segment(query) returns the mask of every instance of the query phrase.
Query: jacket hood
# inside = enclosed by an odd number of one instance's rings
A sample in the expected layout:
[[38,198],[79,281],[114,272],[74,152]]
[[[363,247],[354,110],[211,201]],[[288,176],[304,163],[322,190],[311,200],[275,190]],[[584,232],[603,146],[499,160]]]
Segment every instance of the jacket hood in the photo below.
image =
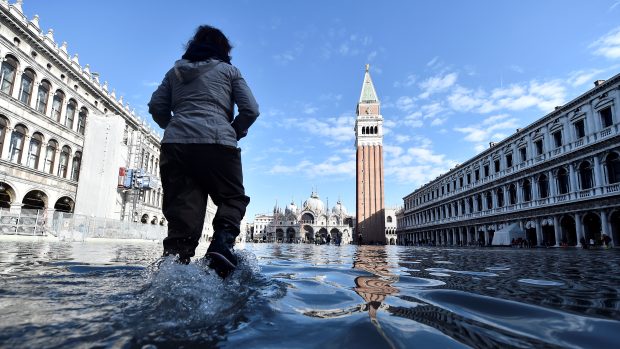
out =
[[191,62],[188,60],[183,59],[176,62],[173,69],[176,76],[180,81],[180,82],[185,84],[192,81],[204,73],[212,69],[216,66],[221,63],[221,60],[211,59],[204,61],[195,62]]

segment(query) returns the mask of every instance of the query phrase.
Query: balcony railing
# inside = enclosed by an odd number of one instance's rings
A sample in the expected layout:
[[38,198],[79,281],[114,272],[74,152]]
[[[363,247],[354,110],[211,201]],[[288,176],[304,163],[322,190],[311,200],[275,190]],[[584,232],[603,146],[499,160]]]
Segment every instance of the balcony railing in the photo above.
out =
[[579,192],[578,194],[579,198],[590,197],[592,193],[591,192],[589,189],[588,190],[584,190]]
[[592,188],[576,192],[564,194],[559,194],[555,196],[529,201],[502,207],[498,207],[482,211],[475,212],[453,217],[445,218],[434,221],[426,221],[420,224],[411,224],[404,228],[418,228],[440,224],[444,224],[458,221],[504,213],[513,212],[525,209],[535,208],[554,203],[562,203],[572,201],[577,201],[583,199],[592,197],[600,193],[601,196],[606,196],[611,193],[616,193],[620,192],[620,183],[615,183],[602,187],[600,191],[598,188]]
[[620,184],[611,184],[606,187],[606,193],[609,193],[616,192],[620,191]]
[[[462,187],[443,194],[438,199],[446,199],[487,183],[496,181],[505,175],[518,172],[546,160],[566,153],[583,146],[595,143],[602,138],[617,134],[618,132],[618,124],[597,132],[586,136],[569,143],[563,145],[557,148],[520,163],[510,168],[505,169]],[[424,206],[433,205],[436,200],[431,200],[417,205],[412,205],[404,211],[407,212],[415,211]],[[558,197],[556,197],[555,202],[563,201]]]

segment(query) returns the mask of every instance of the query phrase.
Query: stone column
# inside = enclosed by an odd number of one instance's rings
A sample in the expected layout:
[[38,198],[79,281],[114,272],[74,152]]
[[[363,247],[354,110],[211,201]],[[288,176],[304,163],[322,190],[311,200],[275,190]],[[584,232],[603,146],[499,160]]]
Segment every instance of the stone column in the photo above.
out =
[[40,83],[35,80],[32,86],[30,100],[28,106],[36,110],[37,105],[36,107],[38,96],[38,91],[40,84]]
[[[578,246],[582,238],[586,239],[585,238],[583,228],[583,226],[580,213],[575,213],[575,222],[576,228],[577,242]],[[586,243],[588,242],[587,240]]]
[[37,170],[42,172],[44,171],[45,161],[45,157],[47,153],[47,144],[45,144],[42,142],[40,146],[39,153],[38,161]]
[[478,212],[477,207],[478,209],[478,197],[479,196],[475,195],[473,197],[473,203],[472,212]]
[[30,143],[30,139],[31,137],[25,134],[22,143],[23,143],[21,153],[21,158],[19,162],[22,166],[27,166],[27,162],[29,154]]
[[576,193],[578,190],[578,183],[576,175],[576,172],[574,168],[574,164],[573,163],[569,163],[569,193],[571,197],[575,196],[571,193]]
[[50,86],[50,90],[48,94],[48,97],[46,107],[45,115],[48,117],[53,118],[52,113],[53,99],[55,94],[54,87],[52,86]]
[[23,73],[23,70],[17,70],[16,68],[15,74],[13,87],[11,93],[12,91],[11,96],[17,100],[19,100],[19,93],[21,89],[21,81]]
[[556,181],[553,175],[553,171],[551,170],[549,170],[547,174],[549,187],[549,195],[547,195],[551,198],[557,195],[556,182]]
[[[16,197],[15,201],[10,204],[9,212],[12,213],[20,213],[21,211],[22,204],[20,198],[17,198]],[[21,198],[22,200],[23,198],[23,197]]]
[[602,210],[599,211],[600,215],[601,223],[601,233],[611,237],[611,233],[610,225],[606,211],[602,209]]
[[543,238],[542,230],[541,219],[540,218],[536,218],[535,221],[535,225],[537,241],[537,246],[542,246],[542,242]]
[[602,194],[603,192],[603,188],[604,182],[602,176],[602,168],[599,157],[596,154],[594,157],[594,163],[593,167],[594,171],[594,194]]
[[486,225],[485,224],[483,228],[484,234],[485,245],[490,244],[489,239],[489,233]]
[[5,133],[3,143],[3,147],[1,155],[1,159],[9,161],[9,152],[11,137],[13,131],[13,127],[7,127],[5,131]]
[[554,230],[556,243],[555,246],[558,247],[560,246],[561,238],[561,228],[559,224],[559,220],[557,216],[555,214],[553,217]]
[[492,198],[493,208],[498,208],[498,201],[496,188],[494,188],[491,190],[492,194]]
[[568,117],[563,117],[563,127],[562,131],[563,141],[563,145],[569,144],[573,141],[573,137],[570,123]]

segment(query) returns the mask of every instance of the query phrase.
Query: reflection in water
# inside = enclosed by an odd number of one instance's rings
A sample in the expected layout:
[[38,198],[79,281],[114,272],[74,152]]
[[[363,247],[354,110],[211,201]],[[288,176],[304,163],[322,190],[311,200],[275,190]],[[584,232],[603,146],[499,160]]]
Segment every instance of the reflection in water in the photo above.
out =
[[225,282],[211,275],[197,262],[188,266],[166,265],[155,271],[147,267],[161,255],[160,244],[149,242],[106,241],[70,243],[40,239],[4,240],[0,237],[0,347],[17,348],[103,347],[138,348],[211,347],[304,348],[308,347],[343,348],[427,347],[524,348],[537,347],[608,348],[617,347],[617,335],[620,331],[620,250],[510,249],[464,249],[385,246],[329,246],[274,244],[249,244],[241,253],[242,269]]
[[378,326],[377,317],[377,310],[381,307],[387,308],[389,305],[383,305],[385,298],[389,295],[398,293],[397,289],[390,285],[398,281],[398,277],[392,274],[388,265],[386,252],[384,246],[363,246],[358,249],[354,257],[353,268],[365,271],[372,274],[371,276],[359,276],[355,278],[355,282],[356,286],[355,290],[366,302],[366,308],[372,321]]

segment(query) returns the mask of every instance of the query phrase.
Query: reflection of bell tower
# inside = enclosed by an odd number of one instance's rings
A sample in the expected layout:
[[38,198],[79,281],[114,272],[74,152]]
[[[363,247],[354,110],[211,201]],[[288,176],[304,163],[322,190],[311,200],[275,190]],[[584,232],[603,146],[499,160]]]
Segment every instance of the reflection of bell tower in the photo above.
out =
[[382,142],[383,138],[383,131],[382,127],[383,119],[380,113],[380,104],[369,73],[369,65],[366,65],[364,81],[356,113],[357,114],[355,127],[357,152],[356,157],[356,216],[357,220],[356,233],[362,235],[363,243],[370,243],[374,242],[385,243],[384,196],[384,175]]

